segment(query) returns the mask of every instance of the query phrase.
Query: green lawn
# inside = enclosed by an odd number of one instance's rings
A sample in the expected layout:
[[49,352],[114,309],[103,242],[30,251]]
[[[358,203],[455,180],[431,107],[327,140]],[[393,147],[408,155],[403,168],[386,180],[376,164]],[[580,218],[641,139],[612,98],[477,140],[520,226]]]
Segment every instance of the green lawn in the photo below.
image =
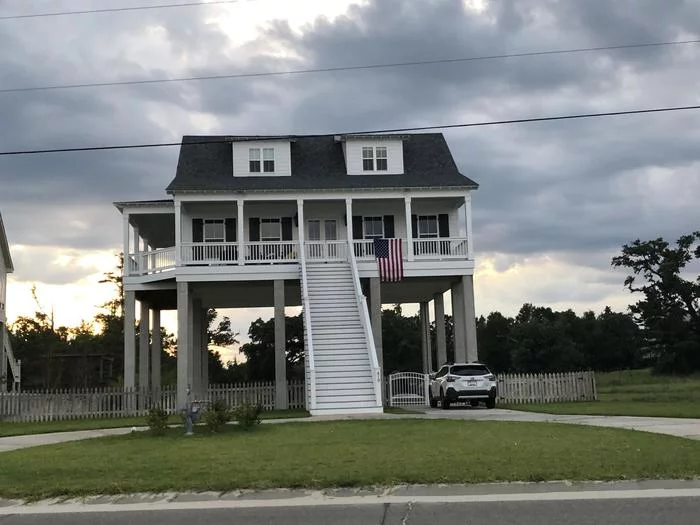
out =
[[[145,417],[134,417],[132,418],[92,419],[83,419],[62,421],[27,423],[10,423],[4,422],[0,423],[0,437],[59,432],[127,427],[146,426]],[[275,411],[266,411],[261,414],[261,419],[293,418],[308,417],[309,413],[304,410]],[[181,415],[172,415],[169,419],[170,424],[182,424]]]
[[211,436],[202,432],[192,437],[183,437],[181,429],[173,429],[160,439],[143,432],[3,453],[0,474],[0,496],[35,499],[45,497],[179,490],[198,491],[225,491],[241,488],[364,486],[410,483],[464,483],[506,481],[647,479],[652,478],[694,478],[700,476],[700,442],[626,430],[544,423],[433,420],[375,420],[262,425],[249,433],[230,425],[222,433]]
[[559,414],[618,415],[689,418],[700,418],[700,375],[682,377],[653,375],[649,369],[596,374],[599,402],[582,402],[528,405],[502,405],[503,408]]

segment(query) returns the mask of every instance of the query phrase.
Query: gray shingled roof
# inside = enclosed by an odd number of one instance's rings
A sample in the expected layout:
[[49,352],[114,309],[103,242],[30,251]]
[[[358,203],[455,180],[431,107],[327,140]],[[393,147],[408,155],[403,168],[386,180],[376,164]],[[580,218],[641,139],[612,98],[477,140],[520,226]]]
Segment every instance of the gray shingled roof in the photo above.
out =
[[[342,146],[333,136],[321,137],[308,136],[284,137],[291,139],[292,176],[234,177],[232,173],[232,147],[230,141],[237,137],[213,136],[185,136],[181,147],[176,176],[166,189],[168,193],[208,191],[259,191],[312,190],[420,188],[436,187],[477,189],[478,184],[460,173],[454,161],[444,137],[441,133],[411,134],[404,142],[404,175],[347,175]],[[265,137],[271,139],[280,137]]]

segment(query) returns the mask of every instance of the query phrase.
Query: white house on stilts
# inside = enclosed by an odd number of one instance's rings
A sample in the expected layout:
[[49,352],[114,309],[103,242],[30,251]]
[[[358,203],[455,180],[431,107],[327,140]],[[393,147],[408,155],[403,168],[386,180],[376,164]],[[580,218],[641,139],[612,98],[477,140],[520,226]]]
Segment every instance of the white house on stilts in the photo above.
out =
[[[306,406],[312,414],[382,412],[382,365],[381,304],[421,303],[425,370],[431,368],[428,304],[434,300],[437,335],[437,362],[446,362],[443,294],[451,289],[456,361],[477,360],[473,278],[474,265],[471,220],[471,192],[479,186],[460,173],[442,134],[330,136],[185,136],[181,148],[176,174],[167,189],[170,199],[114,203],[123,215],[125,327],[124,384],[126,388],[160,386],[160,311],[177,309],[178,329],[177,377],[179,406],[186,404],[188,387],[196,398],[204,394],[208,381],[206,354],[206,309],[274,307],[276,408],[287,408],[284,307],[302,306],[305,346]],[[134,332],[137,300],[143,329],[137,345]],[[155,336],[151,342],[148,337],[149,327]]]
[[8,274],[14,271],[13,263],[10,253],[8,241],[1,214],[0,217],[0,392],[4,392],[9,388],[15,391],[19,391],[21,383],[21,365],[20,361],[16,360],[12,350],[11,342],[7,328],[7,316],[6,312],[7,290],[7,284]]

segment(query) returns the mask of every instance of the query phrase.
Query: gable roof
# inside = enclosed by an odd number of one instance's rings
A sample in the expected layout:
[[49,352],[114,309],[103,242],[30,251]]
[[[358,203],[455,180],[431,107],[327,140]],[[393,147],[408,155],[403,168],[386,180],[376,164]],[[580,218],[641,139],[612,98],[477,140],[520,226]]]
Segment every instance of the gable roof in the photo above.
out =
[[[397,175],[374,174],[370,175],[347,175],[342,143],[332,136],[280,136],[270,137],[184,136],[175,177],[166,189],[167,193],[190,192],[328,190],[430,188],[476,189],[479,185],[460,173],[455,163],[444,137],[441,133],[403,135],[404,173]],[[231,142],[248,140],[290,140],[292,176],[233,177],[233,150]]]
[[9,248],[9,244],[7,238],[1,213],[0,214],[0,254],[4,263],[5,267],[9,273],[14,271],[14,269]]

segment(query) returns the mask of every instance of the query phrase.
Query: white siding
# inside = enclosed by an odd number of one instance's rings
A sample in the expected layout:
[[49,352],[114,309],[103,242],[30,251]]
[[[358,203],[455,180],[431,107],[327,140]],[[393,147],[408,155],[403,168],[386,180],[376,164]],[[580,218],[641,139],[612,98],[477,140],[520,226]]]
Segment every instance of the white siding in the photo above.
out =
[[[253,176],[258,177],[281,176],[291,176],[291,164],[290,141],[245,141],[243,142],[234,142],[232,146],[233,148],[233,176],[238,177]],[[275,173],[251,173],[249,170],[249,148],[270,148],[272,147],[275,151]]]
[[[375,175],[380,176],[384,174],[404,174],[403,143],[400,139],[387,140],[389,139],[379,139],[375,140],[348,140],[345,145],[344,151],[346,159],[347,175]],[[381,146],[387,147],[388,171],[364,171],[362,163],[362,147],[371,147]]]

